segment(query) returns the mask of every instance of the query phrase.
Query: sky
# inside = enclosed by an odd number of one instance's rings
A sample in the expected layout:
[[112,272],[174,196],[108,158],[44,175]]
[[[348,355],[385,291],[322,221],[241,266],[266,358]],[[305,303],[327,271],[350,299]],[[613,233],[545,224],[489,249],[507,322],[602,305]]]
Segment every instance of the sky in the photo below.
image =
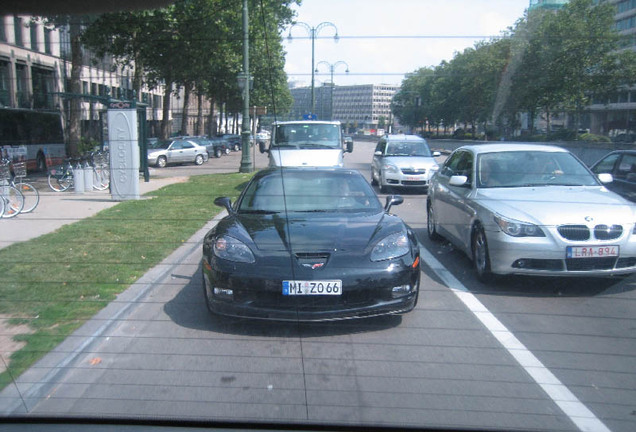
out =
[[[331,81],[331,68],[334,73],[335,85],[378,84],[400,84],[406,74],[423,67],[439,65],[442,60],[451,60],[454,54],[474,45],[476,41],[498,36],[522,17],[529,4],[529,0],[302,0],[301,6],[293,8],[298,12],[295,21],[305,22],[310,28],[318,29],[315,44],[316,86]],[[292,41],[287,40],[288,30],[283,33],[285,49],[287,53],[285,69],[289,80],[309,85],[311,81],[311,41],[308,30],[297,24],[291,28]],[[321,23],[332,23],[337,29],[339,37],[338,43],[334,41],[335,29],[330,25]]]

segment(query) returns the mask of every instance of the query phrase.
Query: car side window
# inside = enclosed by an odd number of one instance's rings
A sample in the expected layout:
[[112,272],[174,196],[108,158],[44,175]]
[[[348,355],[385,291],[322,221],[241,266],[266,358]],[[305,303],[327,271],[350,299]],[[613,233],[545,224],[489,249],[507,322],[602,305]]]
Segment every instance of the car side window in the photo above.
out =
[[608,173],[612,173],[617,160],[620,158],[620,154],[614,154],[608,156],[605,158],[592,169],[595,174]]
[[185,149],[189,149],[194,148],[194,145],[192,143],[188,142],[184,142],[182,145],[182,148]]
[[380,141],[379,141],[376,147],[375,152],[376,152],[380,151],[383,155],[384,154],[384,150],[386,143],[386,141],[382,140]]
[[615,174],[615,178],[633,183],[636,183],[636,156],[634,155],[625,154],[618,165]]
[[471,183],[472,179],[473,155],[469,152],[465,151],[461,151],[453,154],[446,162],[441,170],[441,174],[449,177],[455,175],[465,175]]
[[176,142],[173,142],[170,148],[171,150],[175,150],[182,149],[182,143],[180,142],[174,141]]

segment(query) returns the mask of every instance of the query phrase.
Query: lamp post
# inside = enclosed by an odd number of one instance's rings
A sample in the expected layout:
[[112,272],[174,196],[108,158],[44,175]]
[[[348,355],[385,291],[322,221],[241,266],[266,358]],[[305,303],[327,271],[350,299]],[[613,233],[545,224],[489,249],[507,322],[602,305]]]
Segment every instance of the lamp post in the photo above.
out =
[[251,156],[249,151],[250,143],[250,127],[249,94],[251,85],[251,77],[249,73],[249,29],[248,6],[248,0],[243,0],[243,8],[242,12],[243,26],[243,70],[238,76],[238,83],[239,87],[242,91],[243,99],[243,109],[241,134],[242,150],[242,154],[241,163],[239,171],[243,173],[248,173],[253,171]]
[[289,28],[288,39],[291,43],[292,37],[291,32],[294,26],[299,26],[305,29],[310,37],[312,45],[311,66],[311,114],[313,114],[315,107],[315,40],[320,31],[325,28],[331,27],[335,30],[334,41],[338,41],[339,39],[337,27],[331,22],[323,22],[312,28],[309,24],[302,22],[296,22]]
[[346,66],[345,73],[349,74],[349,67],[347,63],[343,61],[338,61],[332,64],[325,61],[319,61],[316,66],[315,72],[318,72],[318,67],[322,64],[326,65],[329,68],[331,77],[331,97],[330,106],[331,104],[330,111],[330,120],[333,120],[333,108],[334,104],[333,103],[334,89],[335,87],[333,78],[335,69],[337,66],[342,65]]

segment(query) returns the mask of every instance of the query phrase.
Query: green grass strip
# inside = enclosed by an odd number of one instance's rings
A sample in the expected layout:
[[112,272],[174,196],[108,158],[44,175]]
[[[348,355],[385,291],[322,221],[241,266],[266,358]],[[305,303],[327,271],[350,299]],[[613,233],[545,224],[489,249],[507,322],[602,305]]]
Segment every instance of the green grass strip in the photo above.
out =
[[11,317],[9,324],[27,324],[34,333],[15,336],[14,339],[25,342],[26,346],[10,355],[8,369],[0,375],[0,390],[26,370],[154,266],[158,264],[222,210],[213,204],[214,197],[222,196],[237,197],[252,175],[240,173],[193,176],[187,182],[170,185],[145,195],[144,199],[122,202],[93,216],[62,227],[54,232],[0,250],[0,272],[3,276],[0,286],[0,313]]

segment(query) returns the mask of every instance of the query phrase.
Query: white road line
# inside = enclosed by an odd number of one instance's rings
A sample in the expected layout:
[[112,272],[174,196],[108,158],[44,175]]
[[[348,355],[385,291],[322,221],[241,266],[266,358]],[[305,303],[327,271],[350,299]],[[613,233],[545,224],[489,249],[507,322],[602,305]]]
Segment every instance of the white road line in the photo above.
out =
[[489,310],[424,247],[420,245],[420,253],[423,260],[481,322],[531,377],[548,395],[581,431],[590,432],[610,432],[609,428],[603,423],[548,369],[543,365],[539,359],[514,336]]

